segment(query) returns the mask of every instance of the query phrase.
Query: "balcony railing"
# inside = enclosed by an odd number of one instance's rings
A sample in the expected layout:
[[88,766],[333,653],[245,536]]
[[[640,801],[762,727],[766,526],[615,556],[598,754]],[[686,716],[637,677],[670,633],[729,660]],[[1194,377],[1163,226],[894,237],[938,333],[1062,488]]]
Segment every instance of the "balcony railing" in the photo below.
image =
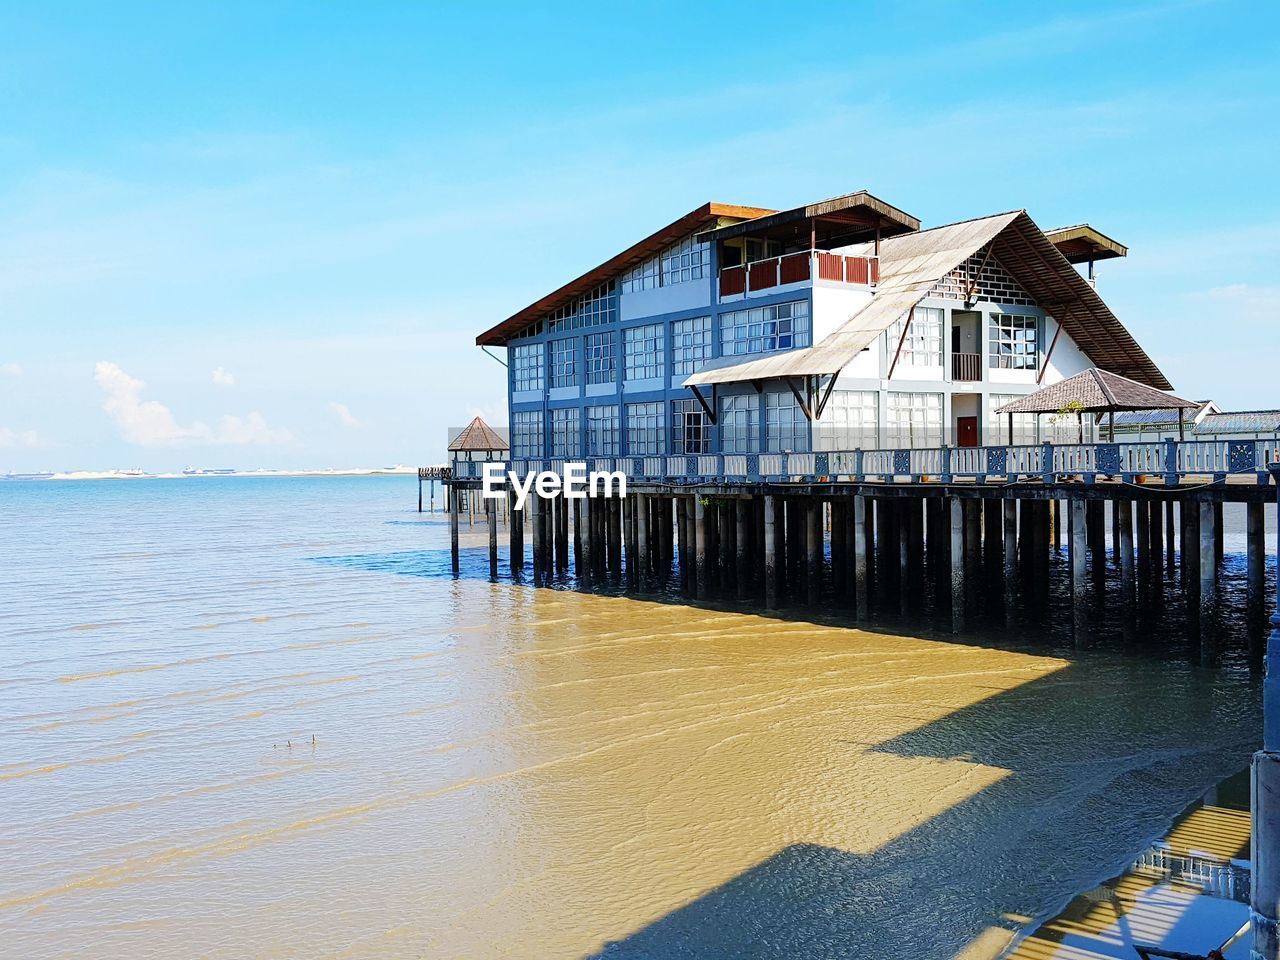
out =
[[959,382],[976,382],[982,380],[981,354],[976,353],[952,352],[952,380]]
[[719,294],[720,298],[749,295],[763,292],[782,285],[811,282],[815,278],[825,281],[869,287],[876,285],[879,279],[879,258],[847,256],[819,250],[809,250],[724,268],[719,273]]
[[[974,447],[932,447],[792,453],[715,454],[579,458],[588,471],[621,471],[631,481],[681,485],[777,482],[835,483],[840,482],[950,482],[956,478],[984,482],[992,476],[1011,482],[1036,479],[1048,483],[1078,477],[1088,484],[1109,477],[1132,483],[1151,476],[1171,485],[1194,477],[1217,482],[1229,476],[1253,476],[1258,484],[1269,484],[1268,464],[1280,461],[1280,438],[1234,441],[1161,441],[1138,443],[1035,444]],[[518,475],[549,470],[563,475],[565,458],[501,461],[502,470],[515,470]],[[483,477],[483,462],[457,460],[452,467],[453,479],[475,480]]]

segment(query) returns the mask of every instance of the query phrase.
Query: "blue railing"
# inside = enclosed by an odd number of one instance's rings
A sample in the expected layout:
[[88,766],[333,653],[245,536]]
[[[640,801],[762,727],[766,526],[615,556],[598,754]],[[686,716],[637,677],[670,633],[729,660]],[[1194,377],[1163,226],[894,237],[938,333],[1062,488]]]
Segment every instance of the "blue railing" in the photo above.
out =
[[[1280,437],[1260,440],[1164,441],[1121,443],[1051,444],[777,453],[596,457],[570,459],[585,464],[587,471],[621,471],[629,480],[683,484],[785,482],[949,482],[960,479],[984,482],[995,477],[1007,482],[1035,479],[1051,482],[1070,477],[1089,483],[1103,477],[1135,482],[1144,477],[1161,478],[1167,483],[1179,483],[1189,479],[1222,480],[1229,476],[1253,475],[1262,486],[1270,482],[1267,465],[1280,459]],[[563,475],[566,458],[493,461],[519,475],[546,470]],[[467,479],[483,477],[483,462],[458,461],[453,464],[453,477]]]

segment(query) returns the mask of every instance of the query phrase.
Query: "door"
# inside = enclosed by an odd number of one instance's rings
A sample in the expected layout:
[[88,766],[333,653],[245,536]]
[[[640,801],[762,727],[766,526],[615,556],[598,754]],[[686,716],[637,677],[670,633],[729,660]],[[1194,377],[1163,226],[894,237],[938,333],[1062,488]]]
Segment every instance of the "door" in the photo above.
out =
[[974,416],[962,416],[957,418],[957,445],[961,447],[978,447],[978,418]]

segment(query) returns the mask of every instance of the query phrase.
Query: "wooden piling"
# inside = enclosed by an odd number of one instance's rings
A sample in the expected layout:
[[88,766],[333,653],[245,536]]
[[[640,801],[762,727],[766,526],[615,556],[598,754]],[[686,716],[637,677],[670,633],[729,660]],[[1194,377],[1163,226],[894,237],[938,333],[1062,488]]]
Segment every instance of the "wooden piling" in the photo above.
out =
[[958,634],[964,632],[966,619],[966,567],[964,551],[965,545],[964,529],[965,525],[965,511],[961,500],[951,496],[949,503],[950,536],[949,563],[951,591],[951,619],[952,633]]
[[1134,579],[1133,508],[1132,501],[1123,498],[1116,501],[1117,525],[1117,550],[1120,569],[1120,601],[1125,639],[1131,639],[1134,629],[1135,600]]
[[508,506],[511,519],[508,528],[509,550],[509,562],[513,574],[520,574],[524,568],[524,510],[516,510],[516,494],[514,490],[508,490]]
[[1088,645],[1088,618],[1086,577],[1086,505],[1084,501],[1072,499],[1067,502],[1068,510],[1068,554],[1069,560],[1071,613],[1074,643],[1078,648]]
[[822,502],[813,496],[806,500],[806,509],[805,513],[807,525],[805,537],[806,551],[806,598],[810,607],[816,607],[820,601],[824,547],[824,538],[822,526]]
[[707,563],[707,507],[703,497],[695,494],[693,506],[694,510],[695,589],[697,597],[703,598],[707,597],[709,587]]
[[1166,570],[1171,576],[1175,571],[1176,548],[1176,537],[1174,503],[1173,499],[1166,499],[1165,504],[1166,557]]
[[868,576],[867,521],[867,497],[855,494],[852,505],[853,521],[853,583],[855,606],[855,615],[858,620],[865,621],[869,616],[867,580]]
[[449,508],[450,514],[449,518],[450,530],[451,558],[451,567],[453,574],[458,575],[460,568],[459,545],[459,496],[460,492],[454,485],[450,485],[445,488],[448,492]]
[[1265,525],[1264,504],[1251,502],[1246,505],[1246,608],[1251,625],[1255,626],[1265,619]]
[[488,532],[489,573],[491,581],[496,581],[498,576],[498,538],[497,515],[497,501],[492,498],[485,498],[484,502]]
[[1003,518],[1003,558],[1004,595],[1003,599],[1006,629],[1011,629],[1015,626],[1019,599],[1018,591],[1017,528],[1017,500],[1006,499],[1001,502]]
[[1199,521],[1199,591],[1198,600],[1200,635],[1200,659],[1203,666],[1212,665],[1216,659],[1217,645],[1217,602],[1218,598],[1217,579],[1217,529],[1220,504],[1199,503]]
[[751,540],[750,517],[753,505],[751,501],[746,499],[739,499],[732,502],[735,515],[735,526],[734,547],[736,568],[734,576],[738,600],[749,600],[751,584],[750,565]]

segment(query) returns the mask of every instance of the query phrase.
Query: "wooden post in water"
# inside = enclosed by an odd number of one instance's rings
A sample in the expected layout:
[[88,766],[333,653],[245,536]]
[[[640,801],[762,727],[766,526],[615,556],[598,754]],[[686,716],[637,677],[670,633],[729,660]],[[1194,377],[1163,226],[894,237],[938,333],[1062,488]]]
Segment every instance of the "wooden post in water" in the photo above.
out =
[[544,519],[546,506],[544,499],[535,492],[531,492],[526,504],[530,514],[532,541],[532,556],[533,578],[535,586],[543,585],[546,575],[546,526]]
[[1120,569],[1120,581],[1121,607],[1125,640],[1131,639],[1134,628],[1135,603],[1134,580],[1133,508],[1132,501],[1126,498],[1116,500],[1118,522],[1117,527],[1118,538],[1117,547]]
[[833,499],[830,503],[831,570],[833,587],[833,596],[837,605],[842,606],[848,594],[847,565],[847,501],[843,499]]
[[1151,500],[1139,499],[1133,504],[1137,515],[1137,537],[1136,541],[1137,559],[1137,590],[1139,610],[1145,612],[1149,602],[1152,573],[1152,567],[1150,526]]
[[913,527],[909,509],[915,502],[901,497],[897,502],[897,510],[896,525],[897,529],[899,614],[905,617],[910,613],[911,588],[911,552],[915,547],[913,540]]
[[511,520],[508,526],[509,550],[509,562],[513,574],[518,574],[522,572],[524,567],[524,525],[523,510],[516,510],[516,494],[514,490],[508,489],[508,507]]
[[750,595],[751,581],[750,558],[752,537],[750,527],[750,516],[753,506],[752,501],[745,499],[738,499],[732,502],[735,512],[735,532],[734,541],[736,566],[734,575],[738,600],[747,600]]
[[688,498],[684,496],[675,497],[676,529],[676,552],[678,556],[679,577],[682,590],[691,591],[694,585],[690,575],[691,564],[693,555],[690,549],[690,527],[688,515]]
[[1183,579],[1183,590],[1186,601],[1186,615],[1195,622],[1198,630],[1200,567],[1200,502],[1184,498],[1179,505],[1185,519],[1182,556]]
[[497,519],[497,501],[492,498],[485,498],[484,502],[488,532],[489,572],[491,581],[496,581],[498,576],[498,542]]
[[605,501],[609,504],[608,523],[608,564],[610,573],[616,577],[621,576],[622,572],[623,527],[622,522],[622,498],[613,497]]
[[1168,574],[1173,575],[1175,568],[1176,541],[1175,537],[1176,531],[1174,513],[1174,501],[1166,498],[1165,505],[1166,558],[1166,569]]
[[1074,642],[1077,647],[1085,647],[1088,642],[1088,618],[1086,577],[1086,505],[1084,501],[1072,498],[1068,503],[1068,554],[1069,560],[1071,613]]
[[1062,502],[1056,499],[1048,501],[1047,509],[1051,512],[1052,538],[1052,548],[1055,554],[1061,551],[1061,516]]
[[1018,582],[1017,533],[1017,500],[1005,499],[1001,502],[1003,517],[1003,562],[1004,594],[1003,598],[1006,629],[1011,629],[1016,625],[1017,607],[1019,600]]
[[853,583],[855,606],[855,616],[860,621],[865,621],[869,616],[867,580],[868,572],[867,553],[867,504],[865,495],[854,495],[852,504],[853,522]]
[[981,544],[979,510],[981,506],[980,501],[967,499],[961,501],[964,515],[963,546],[966,583],[966,603],[972,608],[980,596]]
[[1086,520],[1088,524],[1089,558],[1092,577],[1095,588],[1095,595],[1101,606],[1105,594],[1106,560],[1105,537],[1105,505],[1103,501],[1091,500],[1085,502]]
[[738,549],[736,519],[733,499],[725,498],[719,501],[718,510],[717,529],[720,539],[718,561],[720,589],[726,596],[736,593],[736,554]]
[[1161,606],[1164,598],[1164,560],[1163,507],[1159,501],[1153,500],[1150,504],[1150,569],[1152,593],[1151,598],[1154,605]]
[[1223,563],[1224,555],[1224,505],[1222,501],[1215,501],[1213,506],[1214,520],[1214,549],[1215,561],[1219,566]]
[[1251,626],[1255,626],[1263,619],[1265,598],[1265,525],[1264,504],[1251,502],[1246,505],[1246,605]]
[[693,500],[693,508],[694,514],[693,523],[694,529],[695,595],[699,598],[706,598],[708,589],[707,553],[707,538],[706,507],[703,497],[695,493]]
[[459,505],[458,500],[459,492],[455,485],[449,485],[445,487],[449,502],[450,520],[451,567],[453,574],[457,575],[460,569],[459,546],[459,517],[458,513]]
[[807,527],[805,540],[807,559],[806,575],[807,601],[810,607],[816,607],[820,600],[824,547],[824,536],[822,526],[822,501],[812,495],[805,499]]
[[764,498],[764,571],[765,603],[766,609],[776,609],[778,604],[777,561],[777,540],[776,497],[767,494]]
[[1198,598],[1201,650],[1200,660],[1202,665],[1209,666],[1216,660],[1217,646],[1217,560],[1216,548],[1218,511],[1213,508],[1220,505],[1201,502],[1199,506],[1200,519],[1199,568],[1199,593]]
[[965,523],[963,502],[954,496],[949,498],[950,541],[949,552],[950,583],[951,587],[951,619],[952,633],[957,634],[964,632],[966,617],[966,578],[964,549],[965,545],[964,529]]

